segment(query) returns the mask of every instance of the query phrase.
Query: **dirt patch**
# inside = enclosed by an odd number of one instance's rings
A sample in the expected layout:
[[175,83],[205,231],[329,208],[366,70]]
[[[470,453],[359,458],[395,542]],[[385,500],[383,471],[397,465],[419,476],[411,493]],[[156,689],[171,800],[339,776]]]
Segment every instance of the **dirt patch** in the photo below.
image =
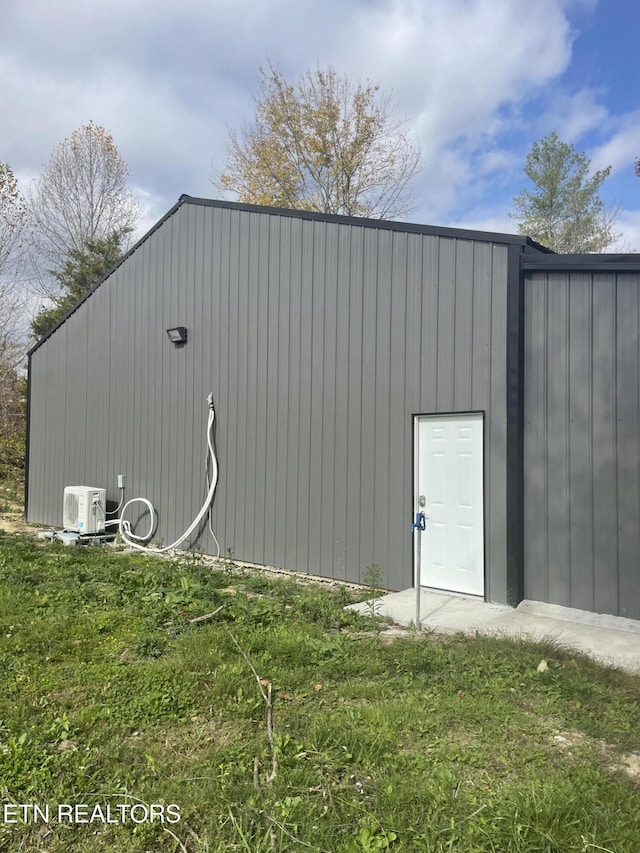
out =
[[211,750],[229,746],[240,737],[239,730],[231,722],[203,714],[194,716],[188,722],[179,724],[172,723],[151,734],[143,731],[134,731],[125,741],[133,745],[143,742],[148,744],[150,740],[161,746],[163,751],[170,755],[177,766],[187,766],[192,763],[194,756],[205,757]]
[[631,778],[635,780],[640,780],[640,754],[636,753],[623,753],[620,757],[617,769],[621,769]]
[[35,535],[36,529],[26,523],[21,513],[21,509],[19,511],[0,514],[0,531],[7,533],[31,533]]
[[551,738],[554,745],[569,758],[579,758],[586,754],[599,756],[603,765],[609,772],[617,774],[622,772],[630,779],[640,783],[640,753],[630,752],[621,753],[612,745],[602,740],[591,738],[581,732],[574,730],[564,730],[556,729]]

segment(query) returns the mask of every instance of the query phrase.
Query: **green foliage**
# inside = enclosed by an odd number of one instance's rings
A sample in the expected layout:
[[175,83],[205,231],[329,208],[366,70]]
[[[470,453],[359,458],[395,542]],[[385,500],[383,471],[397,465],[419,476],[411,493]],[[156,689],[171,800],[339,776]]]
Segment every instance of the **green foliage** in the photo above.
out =
[[370,82],[354,84],[331,68],[308,71],[294,82],[288,82],[278,68],[270,64],[260,69],[255,121],[252,126],[245,126],[240,134],[230,131],[225,169],[214,177],[214,182],[221,190],[234,192],[240,201],[282,207],[298,208],[345,215],[387,218],[405,215],[413,209],[406,189],[419,167],[420,151],[409,139],[403,122],[394,120],[389,98],[382,93],[379,86]]
[[[640,678],[602,667],[561,646],[489,637],[442,637],[415,635],[391,643],[367,630],[368,620],[342,608],[352,598],[347,590],[248,571],[241,574],[210,567],[204,559],[173,561],[89,546],[69,548],[24,537],[0,535],[0,771],[2,803],[178,803],[182,818],[179,824],[62,825],[0,824],[0,850],[94,853],[105,851],[173,853],[183,847],[192,853],[312,850],[318,853],[363,853],[367,851],[461,851],[467,853],[608,850],[635,853],[640,832],[636,780],[624,772],[624,756],[640,750]],[[263,780],[271,759],[265,731],[265,705],[247,661],[273,685],[273,740],[279,768],[272,784],[254,783],[255,761]],[[196,625],[190,620],[223,606],[216,618]],[[543,656],[549,669],[537,672]]]
[[26,391],[26,379],[12,367],[0,361],[0,489],[11,502],[21,499],[21,490],[15,489],[16,479],[21,479],[24,470],[25,458]]
[[25,461],[25,438],[23,430],[16,426],[11,432],[0,435],[0,484],[4,481],[6,477],[10,476],[14,469],[24,469]]
[[372,562],[365,570],[362,577],[363,582],[367,588],[367,615],[373,620],[374,626],[378,631],[381,627],[382,619],[380,615],[380,606],[379,599],[383,592],[381,585],[382,575],[382,568],[378,565]]
[[616,213],[607,212],[598,194],[602,185],[611,172],[611,166],[590,175],[590,162],[584,153],[576,152],[573,146],[563,142],[554,131],[539,142],[534,143],[527,157],[524,171],[532,186],[524,189],[512,200],[516,212],[509,214],[518,221],[518,232],[529,236],[556,252],[573,253],[603,252],[620,236],[612,231]]
[[111,232],[106,238],[87,239],[82,250],[70,249],[63,267],[53,274],[59,283],[62,293],[55,299],[52,307],[42,308],[31,323],[32,332],[37,339],[46,336],[60,321],[93,287],[101,281],[120,259],[122,252],[122,242],[129,229]]

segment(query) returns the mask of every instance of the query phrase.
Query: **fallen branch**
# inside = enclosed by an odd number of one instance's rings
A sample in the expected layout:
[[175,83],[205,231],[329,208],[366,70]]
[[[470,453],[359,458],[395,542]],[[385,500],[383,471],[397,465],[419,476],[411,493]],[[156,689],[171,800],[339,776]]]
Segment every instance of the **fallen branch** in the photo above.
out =
[[[240,645],[234,635],[228,631],[230,637],[235,645],[242,655],[253,674],[256,680],[263,700],[267,709],[267,716],[266,723],[268,740],[271,753],[271,771],[266,777],[266,783],[273,783],[278,771],[278,764],[275,746],[273,736],[273,718],[272,683],[267,679],[261,678],[244,650]],[[257,758],[254,762],[254,784],[258,785]]]
[[173,831],[167,827],[163,825],[162,827],[163,831],[167,832],[178,844],[180,848],[181,853],[189,853],[186,847],[183,843]]
[[211,620],[222,610],[224,605],[220,605],[217,609],[209,613],[189,620],[189,624],[196,624]]
[[318,848],[308,842],[298,838],[288,830],[284,824],[279,821],[273,816],[261,808],[257,813],[263,816],[272,823],[285,835],[297,844],[317,850],[321,853],[330,853],[327,851],[322,848]]

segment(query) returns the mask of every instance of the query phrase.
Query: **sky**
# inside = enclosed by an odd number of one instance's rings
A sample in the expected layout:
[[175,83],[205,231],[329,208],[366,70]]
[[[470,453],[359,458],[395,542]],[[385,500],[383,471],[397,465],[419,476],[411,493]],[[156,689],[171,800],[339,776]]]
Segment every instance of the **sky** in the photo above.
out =
[[409,218],[414,222],[514,233],[517,225],[509,216],[512,199],[525,185],[524,162],[532,143],[553,131],[590,157],[593,169],[612,167],[600,194],[608,206],[619,206],[617,251],[640,250],[640,179],[634,175],[634,158],[640,155],[639,0],[179,0],[0,0],[0,162],[9,163],[23,188],[41,172],[54,146],[90,120],[108,129],[130,170],[131,186],[144,208],[139,234],[151,227],[184,194],[213,198],[221,196],[211,182],[212,169],[223,168],[228,131],[253,120],[258,68],[271,60],[291,79],[309,69],[329,65],[356,81],[373,81],[390,93],[397,112],[422,150],[423,167],[413,186],[416,205]]

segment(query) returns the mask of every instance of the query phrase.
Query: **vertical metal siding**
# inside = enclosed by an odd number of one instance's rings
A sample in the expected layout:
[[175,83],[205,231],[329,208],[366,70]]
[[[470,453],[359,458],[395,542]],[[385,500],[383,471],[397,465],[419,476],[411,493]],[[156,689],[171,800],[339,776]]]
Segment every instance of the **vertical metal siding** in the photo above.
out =
[[332,476],[335,487],[331,517],[332,561],[334,577],[343,580],[347,578],[348,551],[347,546],[348,533],[349,437],[349,407],[350,395],[349,354],[351,342],[351,290],[350,285],[352,242],[352,229],[338,229],[338,239],[335,310],[336,314],[335,378],[336,401],[334,426],[336,442],[332,461]]
[[[568,321],[568,437],[564,451],[568,453],[568,486],[570,495],[584,495],[588,507],[593,503],[592,436],[583,426],[591,421],[593,409],[592,353],[593,305],[591,276],[574,274],[569,294],[570,310]],[[589,524],[587,529],[574,522],[575,509],[570,507],[566,521],[568,525],[568,552],[571,556],[567,584],[573,606],[586,610],[592,610],[594,605],[593,524]]]
[[617,380],[617,454],[616,458],[618,526],[618,594],[621,603],[637,601],[639,596],[638,581],[639,568],[640,480],[640,302],[639,292],[640,276],[619,276],[617,284],[617,329],[616,352]]
[[638,276],[630,273],[537,273],[526,276],[525,399],[525,597],[594,611],[640,619],[640,540],[639,534],[640,490],[639,436],[640,432],[640,374]]
[[[369,563],[380,564],[385,585],[398,589],[411,584],[412,414],[477,410],[485,411],[486,556],[491,597],[500,599],[506,587],[506,405],[505,398],[507,245],[311,220],[186,203],[167,219],[32,356],[32,419],[28,518],[59,525],[63,485],[90,477],[117,501],[116,474],[127,475],[127,496],[144,495],[159,509],[158,539],[169,543],[187,526],[204,495],[206,396],[211,389],[216,403],[220,480],[212,519],[224,555],[230,548],[238,558],[358,582]],[[188,327],[188,344],[176,349],[164,331],[178,324]],[[198,543],[211,553],[215,544],[206,530]]]
[[506,601],[507,580],[506,575],[506,547],[505,526],[506,522],[507,440],[506,415],[506,367],[507,325],[505,320],[507,313],[507,290],[504,281],[507,264],[507,246],[493,245],[492,250],[491,291],[491,355],[489,369],[489,399],[488,408],[489,416],[486,421],[487,435],[485,439],[485,470],[488,474],[488,480],[485,484],[488,545],[486,554],[487,578],[487,596],[490,600]]

